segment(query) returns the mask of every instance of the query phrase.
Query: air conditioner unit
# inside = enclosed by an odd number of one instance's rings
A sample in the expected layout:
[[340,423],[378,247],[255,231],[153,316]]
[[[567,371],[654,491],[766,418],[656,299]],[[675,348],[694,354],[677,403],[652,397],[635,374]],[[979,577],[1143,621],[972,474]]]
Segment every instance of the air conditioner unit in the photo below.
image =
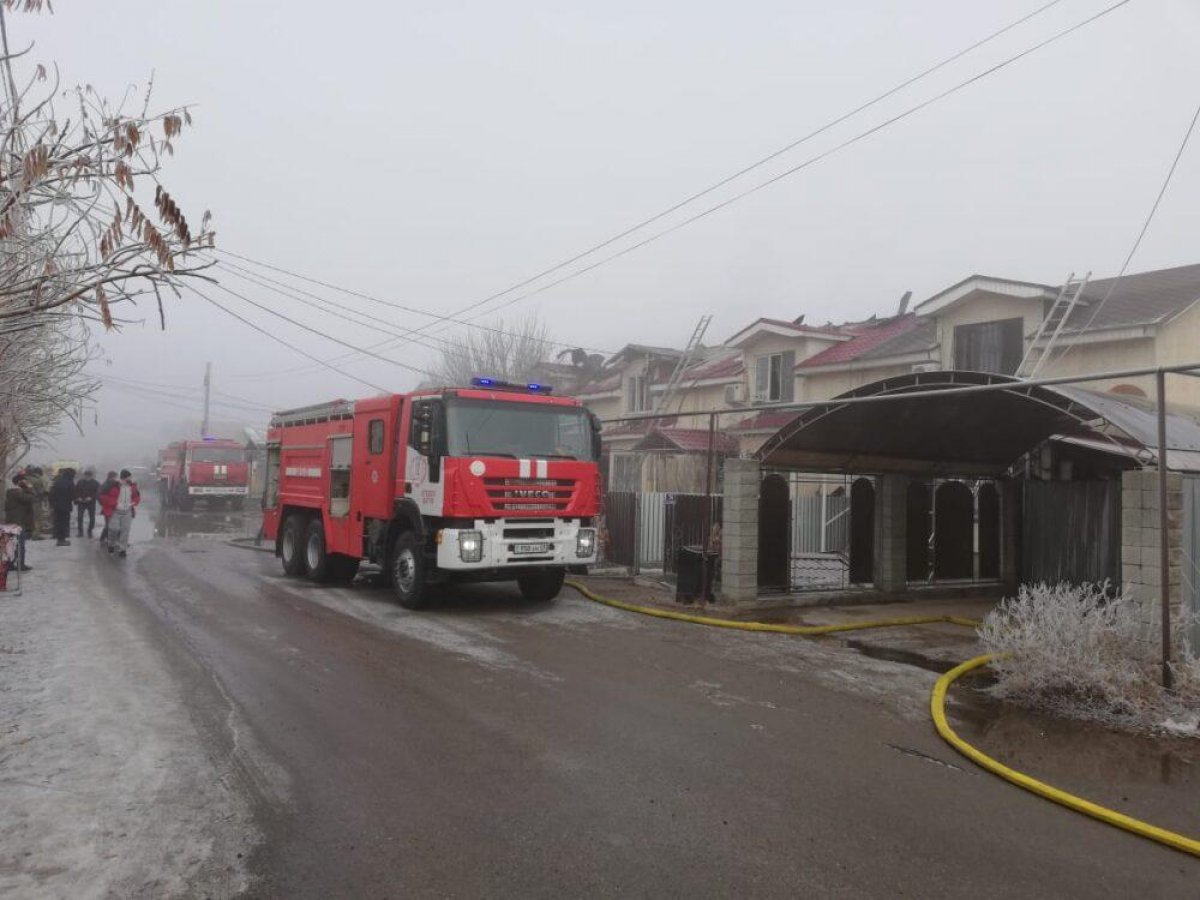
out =
[[911,373],[924,373],[940,371],[942,367],[940,363],[931,361],[932,362],[924,362],[913,364],[911,367]]
[[745,402],[746,388],[744,384],[740,383],[725,385],[725,403],[728,405],[740,404]]

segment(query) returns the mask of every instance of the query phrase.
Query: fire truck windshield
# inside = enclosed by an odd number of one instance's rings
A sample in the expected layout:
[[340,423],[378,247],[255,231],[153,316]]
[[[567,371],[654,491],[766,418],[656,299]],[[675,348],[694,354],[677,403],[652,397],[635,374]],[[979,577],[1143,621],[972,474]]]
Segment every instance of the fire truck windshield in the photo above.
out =
[[594,459],[591,423],[586,411],[580,408],[516,402],[491,402],[460,399],[450,400],[447,405],[447,440],[449,456],[456,457],[476,455],[521,458],[552,458],[590,461]]
[[224,464],[244,462],[245,458],[244,453],[240,448],[201,446],[190,448],[189,454],[191,462],[216,463]]

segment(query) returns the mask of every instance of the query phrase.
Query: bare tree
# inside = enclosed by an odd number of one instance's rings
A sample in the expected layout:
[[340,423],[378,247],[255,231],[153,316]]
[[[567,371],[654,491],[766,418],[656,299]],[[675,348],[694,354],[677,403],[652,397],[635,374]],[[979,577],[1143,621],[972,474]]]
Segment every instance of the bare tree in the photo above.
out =
[[535,313],[511,323],[498,320],[485,329],[474,330],[443,349],[440,358],[433,365],[431,382],[441,386],[467,385],[474,376],[486,376],[520,383],[536,379],[542,364],[555,345],[549,338],[547,328]]
[[193,119],[186,107],[151,114],[149,88],[142,97],[140,110],[129,112],[130,94],[115,104],[100,96],[90,85],[60,92],[58,71],[25,61],[31,49],[10,50],[7,11],[39,12],[50,7],[48,0],[0,0],[0,247],[0,392],[8,402],[0,408],[0,467],[16,447],[28,444],[65,417],[78,419],[79,402],[96,390],[96,383],[83,375],[83,366],[93,356],[87,330],[90,324],[118,328],[121,304],[134,305],[141,296],[153,296],[163,328],[162,290],[177,292],[182,278],[196,276],[210,264],[190,253],[213,244],[207,212],[196,232],[159,178],[164,158],[173,155],[176,140]]

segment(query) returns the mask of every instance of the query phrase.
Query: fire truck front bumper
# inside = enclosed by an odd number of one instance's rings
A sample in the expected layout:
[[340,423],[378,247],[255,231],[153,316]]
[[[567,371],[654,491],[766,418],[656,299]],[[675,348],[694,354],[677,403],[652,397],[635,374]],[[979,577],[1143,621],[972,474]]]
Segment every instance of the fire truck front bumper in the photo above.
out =
[[501,519],[489,522],[478,519],[472,528],[448,528],[440,530],[437,551],[437,566],[442,569],[461,572],[520,567],[577,566],[593,564],[597,558],[597,534],[595,528],[583,524],[577,519],[531,521],[518,519]]
[[222,485],[188,485],[188,492],[189,496],[206,497],[244,497],[248,495],[248,486]]

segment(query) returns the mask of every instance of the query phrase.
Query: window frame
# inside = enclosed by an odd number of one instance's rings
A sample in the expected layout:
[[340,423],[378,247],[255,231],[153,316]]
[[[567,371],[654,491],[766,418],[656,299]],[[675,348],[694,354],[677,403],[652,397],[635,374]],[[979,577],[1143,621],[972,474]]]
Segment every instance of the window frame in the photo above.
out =
[[386,424],[383,418],[373,418],[368,421],[367,428],[367,446],[368,454],[372,456],[382,455],[386,449]]

